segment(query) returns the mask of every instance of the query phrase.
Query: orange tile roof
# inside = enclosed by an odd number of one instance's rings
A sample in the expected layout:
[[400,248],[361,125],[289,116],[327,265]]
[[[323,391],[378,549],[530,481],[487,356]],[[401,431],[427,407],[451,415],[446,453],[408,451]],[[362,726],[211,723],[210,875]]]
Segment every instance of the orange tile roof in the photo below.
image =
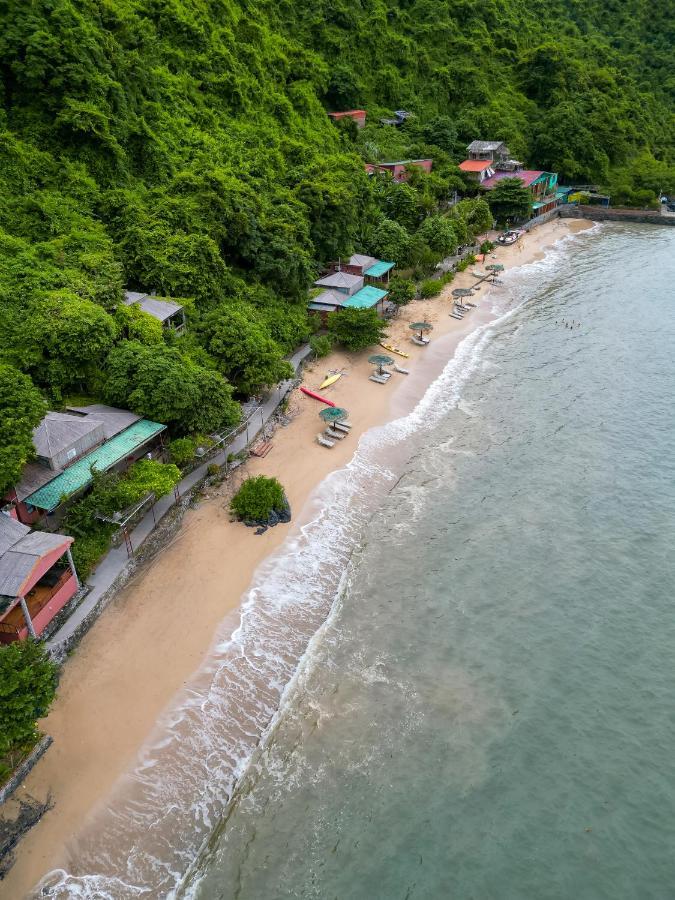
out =
[[459,168],[463,171],[468,172],[480,172],[493,165],[492,160],[466,160],[459,164]]

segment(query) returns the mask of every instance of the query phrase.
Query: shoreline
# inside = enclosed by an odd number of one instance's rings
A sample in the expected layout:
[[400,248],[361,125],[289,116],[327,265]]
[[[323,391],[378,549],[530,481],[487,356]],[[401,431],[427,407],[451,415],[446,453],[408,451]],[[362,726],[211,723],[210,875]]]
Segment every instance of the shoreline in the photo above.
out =
[[[236,629],[241,601],[259,567],[306,523],[314,494],[329,474],[344,467],[355,452],[358,436],[413,409],[467,335],[495,317],[484,302],[461,322],[448,317],[448,295],[453,288],[474,282],[467,271],[457,276],[435,299],[410,304],[390,326],[390,341],[410,352],[410,360],[396,359],[411,370],[410,376],[392,376],[399,384],[377,385],[367,380],[369,350],[358,354],[335,353],[306,367],[302,382],[315,389],[329,370],[344,368],[349,372],[324,393],[349,410],[355,434],[328,450],[317,445],[313,438],[321,429],[317,403],[294,391],[290,399],[291,425],[274,433],[272,453],[264,459],[252,459],[235,473],[229,484],[211,490],[196,509],[189,511],[174,538],[112,601],[64,668],[58,698],[40,728],[53,736],[55,744],[16,793],[17,800],[27,793],[41,799],[51,790],[56,805],[16,847],[16,862],[0,886],[0,897],[22,897],[49,870],[67,865],[69,846],[93,813],[103,807],[120,776],[128,771],[175,701],[195,675],[224,633]],[[246,473],[278,476],[285,488],[294,512],[294,522],[254,537],[252,531],[229,521],[226,498]],[[521,245],[498,249],[497,259],[511,269],[537,261],[561,238],[592,226],[584,220],[554,220],[527,233]],[[408,340],[408,322],[425,317],[434,324],[431,346],[419,349]]]

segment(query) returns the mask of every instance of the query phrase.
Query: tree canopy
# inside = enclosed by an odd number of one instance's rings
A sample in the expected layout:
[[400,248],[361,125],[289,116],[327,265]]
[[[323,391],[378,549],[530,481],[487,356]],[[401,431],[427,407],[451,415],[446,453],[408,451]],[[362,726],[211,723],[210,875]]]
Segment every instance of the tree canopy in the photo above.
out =
[[0,757],[15,748],[19,748],[35,739],[37,720],[46,715],[55,694],[57,679],[57,666],[49,657],[43,644],[28,639],[0,647]]
[[45,414],[46,406],[42,397],[30,379],[12,366],[0,364],[0,495],[17,481],[24,466],[34,453],[33,442],[33,430],[39,423]]
[[[653,206],[660,191],[675,193],[672,52],[675,22],[667,0],[551,0],[543,5],[519,0],[465,0],[453,3],[413,0],[330,0],[294,1],[123,0],[102,5],[94,0],[7,0],[0,16],[0,361],[14,365],[56,404],[72,391],[173,415],[167,424],[180,431],[233,414],[224,375],[241,395],[284,375],[283,355],[307,336],[305,293],[322,266],[360,250],[427,273],[452,244],[448,218],[460,243],[489,227],[491,214],[473,182],[457,168],[471,139],[502,139],[525,165],[559,172],[561,183],[596,183],[620,203]],[[125,287],[188,300],[188,338],[180,339],[121,304]],[[154,347],[168,399],[135,377],[124,390],[118,361],[129,358],[128,342]],[[368,177],[363,164],[429,158],[435,162],[431,174],[409,166],[403,185],[386,174]],[[355,107],[368,110],[365,129],[348,120],[334,125],[325,112]],[[207,415],[186,412],[196,396],[206,400],[208,383],[217,397]],[[499,202],[499,192],[489,200],[495,213],[516,215],[521,203]],[[177,375],[187,371],[185,412],[178,412]],[[411,113],[398,128],[380,123],[401,107]],[[467,198],[452,208],[456,191]]]

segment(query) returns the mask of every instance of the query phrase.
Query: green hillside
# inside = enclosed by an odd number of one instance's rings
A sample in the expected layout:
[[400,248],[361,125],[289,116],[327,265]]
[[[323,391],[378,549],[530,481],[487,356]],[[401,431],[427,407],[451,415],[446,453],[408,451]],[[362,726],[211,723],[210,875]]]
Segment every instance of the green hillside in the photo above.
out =
[[[673,169],[675,77],[670,62],[675,39],[667,2],[637,0],[397,0],[216,0],[8,0],[0,16],[0,359],[27,374],[53,405],[75,390],[156,415],[162,390],[164,412],[186,383],[203,415],[174,416],[174,433],[212,429],[233,421],[232,389],[221,380],[214,394],[214,375],[227,377],[239,396],[284,376],[283,356],[309,334],[303,299],[319,265],[355,249],[398,249],[411,265],[433,256],[435,223],[419,226],[462,181],[454,167],[470,138],[503,138],[523,161],[560,172],[562,179],[606,185],[618,201],[645,205],[662,189],[675,191]],[[124,286],[187,299],[190,330],[185,338],[166,337],[143,316],[116,311]],[[435,173],[398,189],[367,181],[362,162],[392,155],[433,155]],[[360,133],[331,124],[325,110],[366,107],[370,125]],[[373,124],[399,107],[417,114],[400,130]]]

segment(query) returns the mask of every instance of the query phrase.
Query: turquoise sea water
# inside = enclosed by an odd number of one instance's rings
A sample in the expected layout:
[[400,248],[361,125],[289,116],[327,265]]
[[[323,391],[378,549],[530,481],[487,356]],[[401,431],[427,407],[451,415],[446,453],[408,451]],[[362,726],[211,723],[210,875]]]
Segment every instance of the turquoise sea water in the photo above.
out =
[[438,384],[424,411],[427,427],[400,431],[400,480],[381,497],[349,566],[349,577],[329,621],[314,641],[281,714],[188,880],[186,892],[203,900],[273,898],[535,900],[669,900],[675,888],[675,230],[630,226],[595,229],[576,238],[541,263],[508,276],[499,301],[512,312],[472,341],[467,378]]
[[163,717],[133,768],[70,845],[67,869],[49,873],[34,896],[117,900],[129,898],[407,900],[669,900],[675,896],[675,557],[675,229],[627,226],[595,228],[560,243],[539,263],[511,271],[479,304],[494,307],[500,318],[470,335],[412,413],[362,436],[352,462],[321,485],[302,524],[256,574],[235,630],[225,622],[206,663]]

